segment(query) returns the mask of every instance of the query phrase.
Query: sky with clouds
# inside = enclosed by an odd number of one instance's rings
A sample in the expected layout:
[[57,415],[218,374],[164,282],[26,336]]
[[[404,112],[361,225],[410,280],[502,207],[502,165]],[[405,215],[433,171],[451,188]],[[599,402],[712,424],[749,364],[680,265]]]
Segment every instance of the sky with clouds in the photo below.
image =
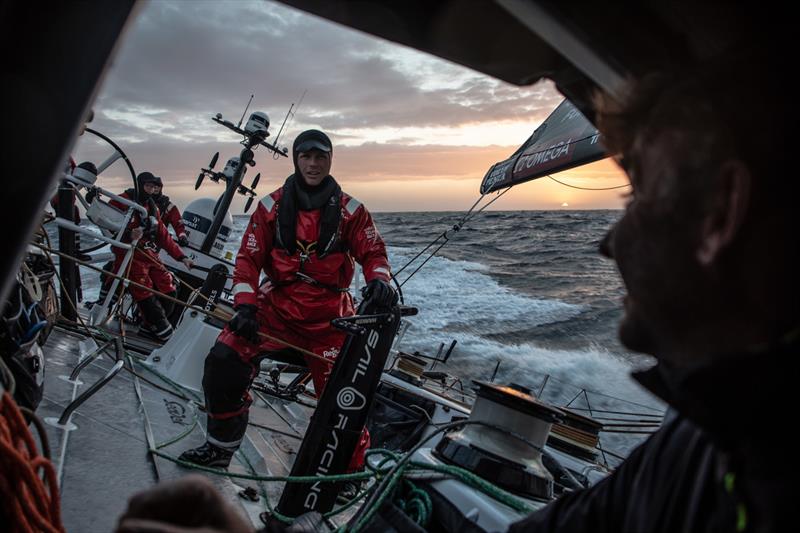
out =
[[[223,186],[206,182],[198,192],[193,188],[200,167],[206,165],[214,152],[221,152],[218,167],[241,150],[240,137],[211,121],[216,112],[237,123],[251,94],[255,95],[249,112],[259,110],[269,114],[273,141],[292,103],[295,110],[278,142],[289,147],[295,134],[310,127],[328,131],[334,142],[333,174],[347,192],[361,199],[372,211],[459,210],[468,208],[477,197],[480,180],[492,164],[507,158],[563,99],[548,81],[522,89],[426,54],[349,29],[271,1],[158,1],[143,2],[128,27],[94,104],[95,119],[90,126],[115,140],[125,150],[137,172],[148,170],[165,178],[165,192],[181,207],[200,196],[217,197]],[[546,178],[516,187],[491,207],[498,209],[558,209],[564,204],[576,209],[619,208],[623,202],[619,191],[590,192],[567,188]],[[583,187],[607,187],[626,183],[626,177],[608,160],[555,175],[559,180]],[[259,194],[266,194],[280,186],[293,167],[287,158],[274,159],[266,150],[256,150],[256,167],[247,169],[246,184],[260,171]],[[87,133],[75,148],[75,160],[101,161],[112,151]],[[130,179],[121,163],[116,163],[101,175],[101,187],[126,189]],[[238,196],[232,212],[241,212],[244,199]]]

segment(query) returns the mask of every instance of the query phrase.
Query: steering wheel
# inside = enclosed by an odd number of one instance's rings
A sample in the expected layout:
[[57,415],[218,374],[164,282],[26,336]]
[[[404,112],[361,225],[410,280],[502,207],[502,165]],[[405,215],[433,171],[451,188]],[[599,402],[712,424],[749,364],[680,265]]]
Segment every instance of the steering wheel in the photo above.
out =
[[[115,142],[105,135],[93,129],[87,127],[84,131],[94,135],[104,141],[112,147],[114,151],[107,159],[97,166],[98,172],[98,176],[106,169],[120,159],[124,160],[132,179],[133,187],[136,192],[137,198],[139,192],[136,177],[136,173],[128,157],[125,153]],[[77,250],[78,254],[87,254],[97,250],[108,245],[104,241],[99,244],[88,248]]]

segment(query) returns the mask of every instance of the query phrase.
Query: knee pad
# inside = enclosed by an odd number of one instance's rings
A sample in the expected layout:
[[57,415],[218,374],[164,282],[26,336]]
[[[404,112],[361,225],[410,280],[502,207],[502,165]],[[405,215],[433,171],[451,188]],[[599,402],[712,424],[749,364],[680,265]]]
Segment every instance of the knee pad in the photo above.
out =
[[221,342],[217,342],[206,357],[204,366],[203,385],[206,401],[206,407],[209,415],[219,417],[233,416],[245,409],[248,405],[248,389],[255,374],[254,368],[251,364],[244,362],[236,351]]

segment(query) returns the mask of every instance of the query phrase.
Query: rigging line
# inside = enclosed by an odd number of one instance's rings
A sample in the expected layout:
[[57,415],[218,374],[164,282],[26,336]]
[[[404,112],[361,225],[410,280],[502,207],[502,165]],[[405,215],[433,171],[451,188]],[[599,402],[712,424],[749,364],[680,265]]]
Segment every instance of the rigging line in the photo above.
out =
[[[216,305],[216,303],[211,301],[208,297],[199,292],[199,288],[194,287],[177,276],[173,274],[172,278],[177,281],[182,285],[189,289],[192,293],[196,292],[198,296],[205,300],[207,303],[211,303],[212,305]],[[147,254],[143,253],[136,257],[142,256],[152,263],[159,266],[163,266],[161,262],[155,259]],[[197,270],[208,272],[210,273],[210,269],[201,267]],[[227,277],[232,279],[232,276],[225,275]],[[134,262],[132,258],[131,263]],[[196,267],[191,268],[195,269]],[[126,275],[127,278],[127,272]]]
[[[392,277],[394,278],[408,267],[437,242],[442,238],[448,239],[447,235],[449,230],[446,230],[430,243],[410,260],[401,268],[395,272],[394,272]],[[464,223],[466,218],[474,209],[485,195],[483,193],[474,203],[465,214],[461,221],[454,225],[453,228],[460,228]]]
[[[437,242],[443,236],[446,240],[441,244],[398,286],[401,287],[413,277],[443,246],[449,242],[449,237],[447,236],[448,230],[430,244],[411,261],[404,266],[400,271],[404,270],[408,266],[414,261],[423,253]],[[482,195],[473,205],[459,224],[453,225],[453,230],[458,231],[469,221],[482,212],[489,206],[511,189],[511,185],[487,203],[479,210],[472,214],[475,207],[485,195]]]
[[482,212],[487,208],[510,190],[514,185],[508,187],[504,190],[498,194],[490,201],[481,208],[481,209],[477,211],[468,218],[465,219],[464,223],[465,223],[471,220],[476,216]]
[[410,260],[400,269],[393,273],[393,278],[395,278],[415,261],[431,247],[437,243],[439,239],[444,238],[447,240],[447,229],[421,251],[417,254]]
[[[140,284],[128,279],[129,284],[145,289],[159,297],[175,303],[196,312],[227,322],[233,317],[221,310],[210,312],[160,292],[151,287]],[[259,337],[270,340],[292,349],[302,354],[331,366],[333,365],[335,360],[329,359],[281,339],[262,332],[258,332]],[[64,253],[57,251],[35,243],[29,243],[31,245],[53,254],[70,259],[78,264],[118,279],[127,279],[97,267],[91,264]]]
[[[49,236],[45,230],[43,233],[48,246],[44,247],[37,243],[29,243],[43,250],[61,286],[65,286],[62,280],[58,269],[56,269],[55,264],[52,257],[51,252],[59,255],[63,255],[58,252],[52,250],[52,243]],[[76,304],[72,299],[68,292],[64,292],[70,306],[74,309],[78,321],[86,330],[90,338],[98,345],[97,338],[92,333],[81,316]],[[78,268],[78,275],[80,277],[80,272]],[[58,315],[61,316],[60,309]]]
[[558,180],[551,175],[547,175],[547,177],[556,182],[564,186],[580,190],[593,191],[599,191],[619,189],[621,188],[630,187],[630,183],[622,185],[612,187],[598,188],[588,188],[571,185]]
[[416,269],[401,283],[399,285],[401,288],[428,262],[429,262],[442,247],[450,241],[447,239],[435,249]]

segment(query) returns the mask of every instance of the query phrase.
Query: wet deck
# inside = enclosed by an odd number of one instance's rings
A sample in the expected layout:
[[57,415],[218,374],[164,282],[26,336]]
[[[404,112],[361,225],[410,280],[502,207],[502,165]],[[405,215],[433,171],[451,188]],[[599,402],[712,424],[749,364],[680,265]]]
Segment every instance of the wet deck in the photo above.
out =
[[[44,347],[46,366],[44,398],[37,412],[40,417],[49,421],[46,425],[52,458],[60,477],[63,519],[67,531],[92,532],[112,531],[130,496],[162,480],[175,479],[191,471],[148,452],[154,448],[172,457],[205,441],[205,417],[198,407],[202,402],[199,396],[178,388],[148,371],[134,351],[129,349],[125,368],[76,409],[70,420],[75,429],[69,431],[53,425],[73,399],[106,375],[115,363],[113,348],[87,365],[74,383],[69,381],[69,375],[80,360],[82,340],[86,351],[86,338],[78,333],[56,327]],[[310,408],[258,394],[251,410],[251,424],[242,447],[228,470],[233,473],[279,476],[288,474],[311,413]],[[205,473],[231,501],[237,502],[255,525],[260,525],[259,514],[267,509],[263,497],[257,502],[248,502],[237,494],[249,485],[269,496],[274,507],[284,484],[232,479]]]

